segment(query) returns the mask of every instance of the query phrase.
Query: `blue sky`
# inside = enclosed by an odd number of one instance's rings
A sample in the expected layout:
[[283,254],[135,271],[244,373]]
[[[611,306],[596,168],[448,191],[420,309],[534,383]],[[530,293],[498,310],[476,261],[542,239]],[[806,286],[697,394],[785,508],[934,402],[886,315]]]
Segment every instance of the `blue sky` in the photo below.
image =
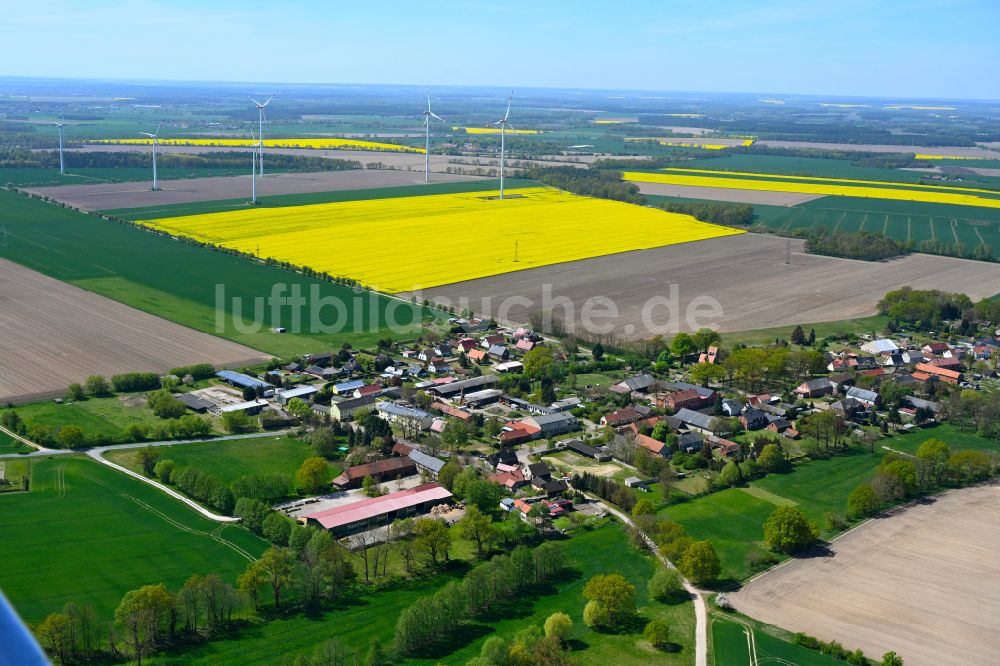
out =
[[331,83],[336,82],[610,88],[674,91],[759,92],[927,98],[1000,99],[1000,0],[888,0],[760,1],[589,0],[395,1],[242,0],[4,0],[0,5],[1,75],[56,77]]

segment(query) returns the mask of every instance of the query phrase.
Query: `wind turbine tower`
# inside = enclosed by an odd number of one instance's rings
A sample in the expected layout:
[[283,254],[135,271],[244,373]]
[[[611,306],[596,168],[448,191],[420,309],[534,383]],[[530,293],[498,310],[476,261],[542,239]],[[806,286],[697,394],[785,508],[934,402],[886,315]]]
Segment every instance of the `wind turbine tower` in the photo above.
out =
[[425,183],[429,182],[429,130],[431,118],[444,122],[443,119],[438,116],[431,111],[431,107],[429,91],[427,93],[427,110],[422,113],[424,118],[425,132]]
[[513,90],[508,99],[508,105],[504,116],[498,121],[492,124],[495,126],[499,126],[501,130],[501,148],[500,171],[500,193],[499,197],[502,201],[504,197],[504,180],[505,158],[505,132],[507,128],[514,129],[508,121],[513,93]]
[[139,132],[139,134],[149,137],[152,141],[152,157],[153,177],[151,190],[154,191],[158,190],[156,156],[156,148],[158,141],[158,134],[162,126],[162,121],[154,133]]
[[258,111],[259,119],[258,144],[258,159],[260,170],[260,174],[262,177],[264,173],[263,166],[263,122],[265,118],[264,108],[271,102],[275,95],[271,95],[265,102],[261,103],[250,97],[251,101],[255,104]]
[[63,135],[62,131],[63,123],[57,121],[56,125],[58,129],[59,139],[59,151],[60,173],[62,175],[64,175],[64,166],[63,143]]
[[251,205],[257,205],[256,188],[256,179],[258,156],[257,151],[253,147],[254,136],[251,128],[250,132],[252,139],[251,145],[252,165],[252,196]]

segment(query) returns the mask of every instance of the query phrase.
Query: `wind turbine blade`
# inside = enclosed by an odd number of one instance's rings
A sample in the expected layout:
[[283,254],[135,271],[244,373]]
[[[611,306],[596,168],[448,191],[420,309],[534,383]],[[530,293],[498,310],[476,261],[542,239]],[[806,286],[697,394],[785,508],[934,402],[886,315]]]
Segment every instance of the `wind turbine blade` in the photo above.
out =
[[509,116],[511,105],[513,93],[511,90],[511,94],[508,98],[508,104],[505,115],[504,114],[503,120],[506,121]]
[[158,126],[156,131],[153,136],[156,137],[162,127],[163,122],[161,121]]
[[251,97],[252,98],[248,98],[258,107],[260,107],[262,106],[260,102]]
[[262,106],[265,107],[272,101],[275,95],[272,94],[263,104]]
[[441,122],[445,122],[443,119],[432,112],[429,112],[429,116],[434,118]]

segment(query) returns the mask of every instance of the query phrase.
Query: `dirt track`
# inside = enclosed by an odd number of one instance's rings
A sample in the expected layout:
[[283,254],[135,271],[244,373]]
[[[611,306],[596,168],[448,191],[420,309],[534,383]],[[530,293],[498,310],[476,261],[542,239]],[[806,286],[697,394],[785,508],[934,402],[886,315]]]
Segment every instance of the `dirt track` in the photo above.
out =
[[68,284],[58,281],[6,260],[0,259],[0,369],[0,403],[19,402],[63,395],[71,382],[82,382],[91,374],[111,375],[131,371],[165,372],[174,367],[208,361],[218,366],[237,366],[268,358],[253,349],[178,325]]
[[871,658],[893,649],[903,657],[907,666],[994,665],[1000,652],[1000,557],[1000,486],[992,485],[954,491],[931,502],[900,510],[892,517],[875,519],[831,543],[833,556],[794,560],[751,581],[731,598],[736,608],[752,617],[794,631],[803,631],[826,641],[838,640],[849,649],[860,648]]
[[[579,321],[584,302],[598,295],[612,299],[618,311],[612,333],[625,338],[643,338],[715,324],[723,331],[736,331],[853,318],[875,314],[877,302],[887,291],[905,286],[963,292],[975,300],[993,295],[1000,280],[1000,265],[918,254],[883,262],[864,262],[805,254],[802,240],[791,240],[791,264],[785,264],[787,239],[767,235],[747,234],[637,251],[521,271],[429,289],[420,298],[446,299],[460,310],[466,308],[503,317],[500,307],[510,297],[528,298],[532,303],[511,302],[505,318],[512,322],[527,322],[532,312],[542,310],[544,287],[550,288],[549,308],[557,319],[568,320],[558,297],[570,300],[574,320]],[[666,307],[658,307],[650,314],[650,327],[643,322],[643,308],[654,298],[670,297],[670,284],[678,285],[679,322],[676,328],[669,325]],[[722,306],[722,317],[686,322],[685,312],[697,297],[712,297]],[[604,324],[610,320],[602,317],[597,323]]]
[[639,182],[635,182],[642,194],[682,197],[741,203],[773,205],[778,206],[791,206],[817,199],[823,195],[816,195],[773,191],[753,190],[740,190],[736,189]]
[[[148,189],[148,183],[128,183],[73,185],[25,189],[31,192],[50,197],[84,210],[109,210],[246,197],[249,201],[251,190],[250,175],[243,176],[219,177],[160,181],[161,189],[154,192]],[[354,170],[350,171],[303,173],[276,173],[257,180],[257,193],[259,197],[275,195],[363,189],[421,184],[425,181],[423,173],[398,170]],[[433,182],[446,182],[479,180],[479,177],[450,174],[434,174]]]

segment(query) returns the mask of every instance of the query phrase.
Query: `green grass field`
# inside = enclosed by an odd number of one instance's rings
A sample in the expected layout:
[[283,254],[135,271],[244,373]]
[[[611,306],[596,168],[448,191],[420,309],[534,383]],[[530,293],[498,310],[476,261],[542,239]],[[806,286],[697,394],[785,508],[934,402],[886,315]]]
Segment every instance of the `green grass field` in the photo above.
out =
[[[573,571],[573,578],[556,584],[550,594],[526,596],[502,611],[500,618],[485,624],[475,623],[460,637],[454,651],[435,659],[404,661],[409,664],[463,664],[477,654],[487,636],[496,635],[509,640],[520,629],[530,624],[541,624],[547,616],[556,611],[567,612],[574,620],[574,656],[583,665],[605,665],[609,663],[688,664],[692,662],[694,618],[691,603],[668,605],[647,601],[645,591],[646,583],[654,570],[654,561],[630,547],[620,527],[609,524],[591,531],[581,531],[563,544]],[[255,626],[226,639],[213,642],[183,655],[185,664],[235,664],[271,662],[309,652],[324,639],[336,637],[349,649],[363,655],[372,639],[377,638],[385,645],[391,645],[394,626],[400,611],[418,597],[432,592],[448,581],[447,576],[364,597],[347,607],[306,616],[299,615]],[[609,634],[591,631],[582,623],[583,585],[593,574],[619,572],[636,585],[638,605],[644,618],[661,617],[670,621],[672,639],[680,647],[678,652],[668,654],[658,653],[641,643],[641,633]]]
[[[214,441],[159,447],[160,458],[174,460],[178,467],[191,466],[217,478],[228,485],[241,475],[250,474],[282,473],[292,477],[306,458],[315,455],[310,445],[293,437],[268,437]],[[110,451],[105,457],[137,472],[141,469],[135,448],[116,451]],[[339,474],[341,469],[335,465],[331,465],[331,478]]]
[[213,523],[178,501],[149,486],[92,461],[74,457],[57,457],[34,462],[31,492],[0,495],[0,526],[5,552],[0,572],[0,586],[26,621],[37,622],[47,614],[60,610],[65,602],[92,603],[102,618],[109,618],[124,592],[146,584],[164,582],[171,589],[177,589],[191,574],[217,573],[232,583],[249,561],[245,553],[258,557],[267,544],[241,528]]
[[763,523],[774,509],[781,505],[795,505],[821,528],[821,538],[828,539],[837,533],[827,526],[826,513],[845,514],[847,498],[853,489],[873,475],[886,451],[882,446],[913,454],[922,442],[932,438],[943,439],[955,451],[965,449],[1000,452],[1000,443],[961,431],[950,425],[934,427],[879,441],[874,456],[858,446],[846,454],[819,460],[806,460],[796,463],[788,473],[768,475],[754,481],[747,487],[728,489],[665,508],[660,513],[683,526],[693,538],[711,540],[720,556],[723,580],[741,580],[754,572],[747,562],[747,554],[755,546],[763,548]]
[[858,449],[851,455],[836,456],[827,460],[807,461],[794,465],[793,471],[783,474],[772,474],[751,483],[751,489],[759,488],[794,503],[822,528],[825,528],[824,517],[825,512],[846,513],[846,498],[854,488],[871,476],[881,460],[881,450],[874,457],[865,451]]
[[[380,199],[493,190],[499,187],[499,180],[484,180],[480,181],[440,183],[405,186],[268,196],[260,199],[259,207],[284,207],[361,200]],[[129,209],[115,209],[101,212],[131,220],[146,220],[212,213],[247,208],[247,199],[237,199],[208,201]],[[536,181],[521,179],[505,179],[505,188],[539,186]]]
[[0,454],[18,453],[31,451],[31,448],[19,442],[3,432],[0,432]]
[[777,505],[753,495],[742,489],[736,488],[718,492],[669,507],[659,513],[684,527],[692,538],[710,540],[718,553],[722,566],[721,579],[738,580],[744,578],[749,572],[745,561],[747,551],[755,544],[759,544],[763,539],[762,525]]
[[[888,322],[888,318],[882,314],[873,316],[846,320],[840,320],[801,325],[807,334],[811,329],[815,329],[818,341],[828,337],[841,338],[852,334],[857,335],[883,330]],[[725,333],[721,333],[722,345],[731,347],[737,344],[756,345],[773,344],[776,338],[788,340],[795,326],[787,326]]]
[[880,441],[878,445],[884,445],[896,450],[915,454],[921,443],[932,438],[941,439],[949,445],[953,452],[959,450],[967,450],[990,451],[1000,453],[1000,442],[982,437],[972,432],[963,432],[953,425],[944,424],[931,428],[923,429],[888,439]]
[[821,198],[792,207],[754,206],[757,217],[755,223],[769,228],[786,232],[823,225],[830,231],[862,231],[880,232],[897,240],[920,242],[926,240],[936,240],[952,245],[960,241],[970,250],[983,242],[992,246],[995,253],[1000,252],[1000,209],[930,203],[830,196]]
[[[365,346],[388,334],[398,338],[416,334],[419,322],[433,315],[431,311],[375,294],[357,294],[351,289],[218,251],[189,244],[5,191],[0,191],[0,227],[7,231],[6,247],[0,248],[0,257],[186,326],[223,337],[282,357],[309,352],[346,342]],[[217,332],[217,285],[223,285],[225,297],[219,305],[221,315],[233,315],[235,297],[246,308],[241,317],[248,323],[253,321],[255,297],[268,297],[275,285],[299,285],[302,294],[309,296],[314,288],[318,297],[337,300],[345,305],[346,317],[340,318],[335,308],[316,300],[302,309],[302,332],[276,333],[270,330],[274,325],[290,326],[291,309],[284,307],[283,320],[273,321],[270,306],[260,309],[261,326],[242,333],[228,316],[222,316],[224,327]],[[388,307],[405,332],[394,334],[385,328]],[[328,333],[311,326],[314,318],[334,330]]]
[[[138,182],[151,180],[151,167],[109,167],[67,168],[65,175],[60,175],[57,168],[30,167],[32,168],[0,168],[0,185],[12,185],[20,187],[57,186],[126,182]],[[244,175],[248,169],[227,167],[186,168],[182,167],[158,167],[157,174],[159,180],[169,180]]]
[[66,425],[77,425],[87,433],[103,433],[115,435],[121,435],[129,424],[138,424],[153,426],[164,423],[148,407],[142,394],[134,394],[101,398],[91,397],[84,401],[59,403],[47,401],[18,406],[15,411],[27,423],[37,423],[50,426],[55,430]]
[[[758,664],[783,664],[791,666],[837,666],[847,663],[782,640],[760,630],[748,629],[743,624],[713,616],[711,620],[712,650],[716,666],[754,666]],[[751,660],[751,643],[746,631],[753,631],[754,658]]]

